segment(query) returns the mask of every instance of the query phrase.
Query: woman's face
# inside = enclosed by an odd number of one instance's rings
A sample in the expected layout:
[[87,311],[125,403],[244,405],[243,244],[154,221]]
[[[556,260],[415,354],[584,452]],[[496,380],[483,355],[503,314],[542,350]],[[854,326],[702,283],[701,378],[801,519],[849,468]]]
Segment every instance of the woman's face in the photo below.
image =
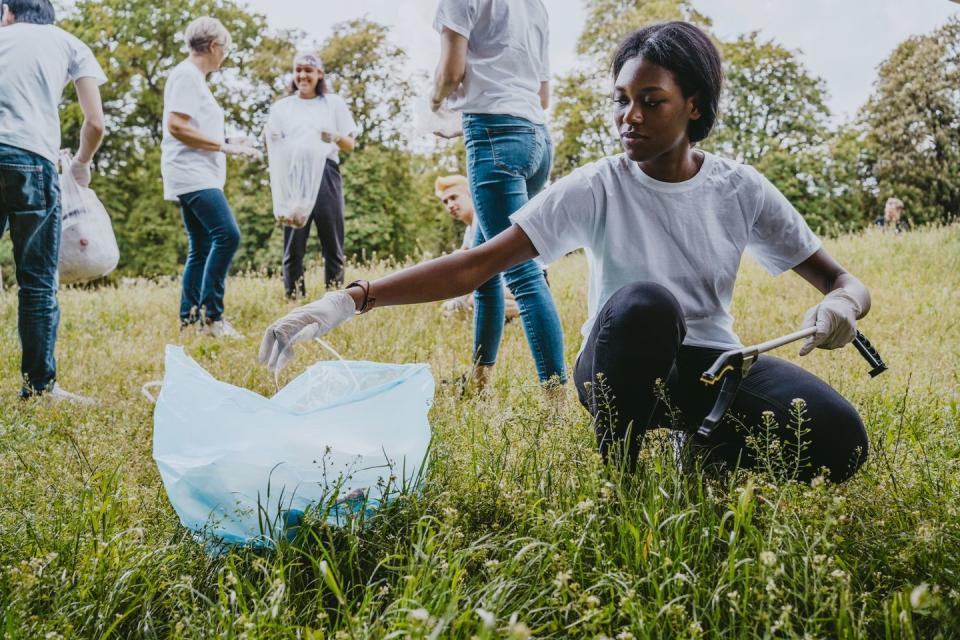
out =
[[688,125],[691,120],[699,119],[700,115],[695,105],[693,96],[685,97],[672,72],[641,57],[628,60],[622,67],[616,79],[613,93],[614,119],[623,148],[630,159],[639,162],[650,161],[688,141]]
[[318,82],[322,79],[324,74],[323,70],[311,65],[297,64],[294,70],[294,80],[300,95],[305,98],[311,98],[316,96],[316,89]]

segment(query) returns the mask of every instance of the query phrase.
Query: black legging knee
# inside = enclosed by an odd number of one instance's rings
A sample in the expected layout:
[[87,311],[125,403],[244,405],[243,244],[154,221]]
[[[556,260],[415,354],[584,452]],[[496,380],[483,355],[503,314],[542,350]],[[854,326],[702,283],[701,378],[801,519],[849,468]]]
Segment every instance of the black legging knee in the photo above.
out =
[[[574,378],[581,401],[594,418],[601,453],[607,458],[614,448],[621,448],[630,465],[635,463],[641,438],[648,429],[664,426],[693,432],[712,407],[720,389],[700,384],[699,376],[723,350],[681,345],[686,333],[682,310],[674,295],[659,284],[640,282],[619,289],[602,308],[575,367]],[[775,357],[761,356],[744,380],[727,416],[705,445],[707,459],[728,466],[754,467],[759,463],[754,450],[773,436],[780,442],[777,471],[806,482],[827,469],[829,479],[839,482],[850,477],[866,459],[868,446],[865,428],[855,408],[829,385],[803,369]],[[793,400],[803,399],[803,422],[798,426]],[[763,426],[767,410],[776,426],[770,433]],[[657,379],[663,382],[663,393],[657,393]],[[755,438],[753,447],[747,440],[752,434]]]

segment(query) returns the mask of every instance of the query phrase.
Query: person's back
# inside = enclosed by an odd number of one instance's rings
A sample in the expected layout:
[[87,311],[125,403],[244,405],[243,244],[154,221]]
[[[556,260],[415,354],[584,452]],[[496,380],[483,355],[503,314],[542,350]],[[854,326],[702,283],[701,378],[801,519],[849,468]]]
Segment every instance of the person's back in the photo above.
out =
[[548,43],[548,16],[541,0],[464,0],[460,2],[441,2],[434,27],[439,31],[445,26],[468,39],[465,74],[461,86],[446,98],[450,109],[468,113],[505,114],[524,118],[536,124],[545,123],[545,116],[539,94],[542,82],[549,80]]
[[65,84],[71,79],[90,74],[100,81],[104,80],[98,66],[84,75],[84,66],[97,65],[88,47],[73,35],[51,24],[15,23],[0,30],[0,65],[3,69],[3,89],[0,93],[0,142],[36,153],[55,163],[59,153],[60,131],[58,107]]

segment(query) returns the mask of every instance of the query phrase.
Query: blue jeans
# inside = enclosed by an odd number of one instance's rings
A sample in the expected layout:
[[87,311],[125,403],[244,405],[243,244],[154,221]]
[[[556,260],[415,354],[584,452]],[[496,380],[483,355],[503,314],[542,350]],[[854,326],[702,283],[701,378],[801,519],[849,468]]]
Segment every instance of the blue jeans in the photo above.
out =
[[224,307],[225,281],[231,262],[240,242],[240,231],[222,189],[206,189],[178,196],[182,217],[189,241],[188,252],[184,268],[180,312],[181,323],[187,324],[201,320],[214,321],[222,319]]
[[[469,181],[478,221],[475,247],[512,226],[509,217],[542,189],[547,181],[552,160],[552,145],[546,128],[515,116],[480,114],[463,114],[463,125],[467,156]],[[518,304],[521,319],[540,381],[545,382],[556,376],[561,383],[566,381],[562,327],[541,267],[532,260],[508,269],[503,275]],[[474,358],[479,365],[490,365],[495,362],[502,336],[504,320],[504,302],[501,275],[497,274],[475,291]]]
[[22,397],[41,393],[51,388],[55,380],[56,366],[54,353],[60,316],[57,298],[59,256],[61,232],[61,205],[58,175],[54,164],[37,154],[0,143],[0,235],[9,227],[12,242],[18,288],[18,327],[22,350],[21,370],[23,378]]

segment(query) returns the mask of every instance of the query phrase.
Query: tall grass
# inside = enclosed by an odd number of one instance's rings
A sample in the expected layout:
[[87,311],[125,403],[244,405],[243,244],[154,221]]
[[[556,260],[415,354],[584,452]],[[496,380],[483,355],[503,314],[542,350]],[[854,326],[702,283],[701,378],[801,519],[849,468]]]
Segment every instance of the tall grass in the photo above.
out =
[[[649,435],[637,473],[627,476],[600,463],[588,417],[569,388],[558,404],[540,391],[520,326],[508,325],[491,395],[465,395],[457,379],[469,370],[470,318],[443,321],[436,305],[379,310],[337,330],[329,339],[346,358],[430,363],[439,385],[431,419],[435,434],[429,473],[422,493],[406,496],[370,518],[359,516],[337,529],[310,517],[297,538],[271,551],[238,550],[213,558],[178,525],[151,458],[152,406],[139,394],[142,383],[162,376],[163,345],[182,341],[177,328],[177,283],[138,281],[99,291],[63,290],[59,361],[62,386],[103,400],[95,409],[17,401],[19,370],[15,291],[0,293],[0,633],[6,637],[341,638],[455,637],[650,638],[905,638],[960,637],[960,325],[960,232],[956,226],[897,235],[871,232],[830,241],[829,250],[871,287],[875,308],[861,325],[892,368],[872,381],[853,348],[807,356],[802,364],[838,388],[862,411],[871,439],[870,461],[853,480],[841,486],[780,484],[761,472],[719,479],[678,471],[663,431]],[[232,343],[185,336],[185,347],[212,375],[267,395],[274,391],[273,377],[253,361],[262,328],[287,309],[281,283],[252,275],[233,278],[228,285],[227,315],[249,338]],[[749,259],[743,266],[734,304],[742,340],[752,343],[793,329],[818,295],[793,274],[772,279]],[[585,303],[583,258],[571,255],[551,270],[552,289],[562,313],[569,363],[577,351]],[[287,379],[325,353],[307,344],[283,376]],[[320,271],[313,269],[309,285],[318,292]],[[796,360],[792,347],[777,354]],[[372,267],[349,276],[376,275]]]

